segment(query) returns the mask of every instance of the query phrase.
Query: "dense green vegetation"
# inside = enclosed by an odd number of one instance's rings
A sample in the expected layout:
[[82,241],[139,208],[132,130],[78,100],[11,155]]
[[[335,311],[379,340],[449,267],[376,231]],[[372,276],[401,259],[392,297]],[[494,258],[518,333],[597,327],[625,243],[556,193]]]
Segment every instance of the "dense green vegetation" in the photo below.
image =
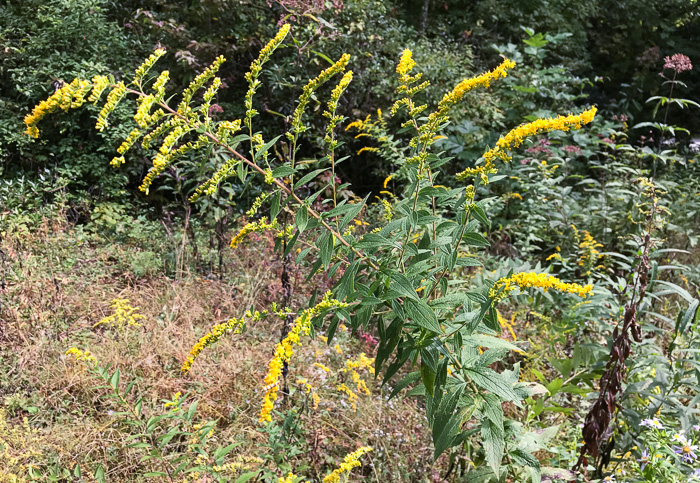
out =
[[29,0],[0,5],[0,481],[512,481],[700,481],[700,389],[700,191],[698,75],[700,7],[695,0],[606,2],[315,0],[172,2],[165,1]]

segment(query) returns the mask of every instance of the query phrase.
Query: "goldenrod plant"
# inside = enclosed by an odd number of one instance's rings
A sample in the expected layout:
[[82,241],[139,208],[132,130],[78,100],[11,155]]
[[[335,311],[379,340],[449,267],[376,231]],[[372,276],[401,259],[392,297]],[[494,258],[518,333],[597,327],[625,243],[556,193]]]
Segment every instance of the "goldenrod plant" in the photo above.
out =
[[[219,57],[187,86],[178,98],[163,95],[168,72],[152,73],[164,52],[159,50],[147,59],[130,82],[98,76],[91,80],[74,79],[27,116],[27,134],[38,137],[38,122],[49,113],[80,106],[87,95],[95,102],[108,90],[107,100],[98,116],[97,129],[108,129],[109,114],[119,103],[133,100],[137,129],[128,134],[113,164],[128,162],[128,148],[140,139],[144,146],[160,146],[140,189],[147,194],[161,173],[186,153],[204,153],[213,147],[226,153],[227,159],[192,196],[192,202],[214,194],[234,176],[243,181],[256,177],[267,193],[255,203],[255,211],[264,210],[265,216],[244,226],[231,240],[231,249],[237,249],[251,232],[275,232],[281,257],[289,257],[311,275],[336,276],[332,290],[306,308],[272,309],[281,316],[296,316],[272,355],[266,380],[260,382],[260,425],[275,425],[278,392],[287,369],[294,372],[294,347],[323,329],[331,345],[340,323],[354,330],[371,329],[379,338],[372,369],[386,383],[403,374],[393,385],[392,397],[411,386],[410,395],[422,398],[432,434],[435,458],[454,446],[469,448],[474,478],[540,481],[541,465],[533,453],[538,434],[525,432],[503,409],[504,401],[519,409],[534,387],[519,380],[520,365],[507,362],[507,353],[526,351],[526,344],[501,338],[504,318],[498,316],[498,304],[513,292],[547,291],[563,307],[591,294],[592,287],[563,281],[543,271],[509,274],[475,284],[465,269],[481,266],[476,256],[490,245],[483,232],[490,222],[486,208],[489,185],[501,179],[498,163],[510,160],[509,152],[543,131],[579,129],[593,120],[596,108],[549,119],[540,119],[515,127],[458,174],[452,188],[440,185],[454,161],[438,147],[453,107],[464,99],[466,91],[492,86],[516,68],[514,61],[503,58],[492,71],[458,82],[434,107],[419,102],[427,85],[409,49],[403,50],[398,65],[398,100],[387,110],[402,126],[402,132],[376,138],[373,134],[389,131],[382,110],[372,119],[352,123],[383,149],[390,146],[394,173],[400,173],[403,182],[381,200],[386,215],[362,233],[351,228],[370,198],[337,200],[335,175],[318,184],[324,171],[335,173],[337,141],[334,133],[344,121],[338,101],[352,80],[350,55],[343,55],[306,84],[288,120],[289,130],[267,140],[255,128],[255,94],[260,85],[260,70],[276,49],[282,48],[291,28],[285,24],[250,66],[244,119],[216,121],[209,114],[210,104],[222,82],[215,76],[225,59]],[[328,155],[314,162],[297,161],[299,146],[307,140],[309,106],[327,95],[321,86],[339,76],[324,110],[328,125],[323,136]],[[182,366],[182,373],[196,372],[195,359],[226,334],[241,334],[246,324],[233,313],[231,321],[217,325],[195,345]],[[369,448],[362,447],[347,457],[341,467],[322,481],[339,481]],[[365,359],[346,366],[349,377],[339,391],[364,391],[352,373],[368,363]],[[95,368],[116,391],[119,377]],[[321,188],[310,194],[300,189],[314,181]],[[280,481],[298,481],[292,473],[281,476]],[[92,364],[91,356],[74,355]]]

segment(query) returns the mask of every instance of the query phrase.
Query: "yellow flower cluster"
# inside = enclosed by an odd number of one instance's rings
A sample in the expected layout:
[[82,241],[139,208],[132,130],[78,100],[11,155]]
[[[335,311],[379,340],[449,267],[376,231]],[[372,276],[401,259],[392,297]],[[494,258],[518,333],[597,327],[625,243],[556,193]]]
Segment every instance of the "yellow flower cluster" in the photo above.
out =
[[218,56],[211,65],[193,79],[188,86],[183,92],[181,101],[176,111],[180,114],[185,115],[189,114],[189,105],[194,94],[196,92],[210,79],[216,74],[225,60],[224,56]]
[[138,313],[139,308],[130,306],[130,302],[128,299],[116,298],[111,301],[111,307],[113,311],[112,315],[103,318],[92,327],[96,327],[103,324],[108,324],[121,330],[125,327],[142,327],[136,320],[144,319],[144,316]]
[[[189,198],[190,202],[194,202],[204,195],[213,195],[216,191],[219,184],[233,174],[236,168],[241,161],[239,158],[232,156],[215,172],[213,176],[197,187],[194,194]],[[217,131],[217,138],[225,143],[230,135],[241,129],[241,120],[225,121],[219,123]]]
[[181,400],[181,392],[178,391],[173,397],[172,401],[165,402],[164,407],[164,409],[166,409],[173,408],[169,410],[173,412],[178,412],[180,408]]
[[309,334],[311,327],[310,325],[312,317],[318,315],[327,310],[343,308],[348,305],[332,298],[332,294],[329,290],[324,296],[322,300],[316,306],[304,310],[300,316],[295,319],[291,329],[287,335],[281,342],[277,344],[274,355],[269,364],[269,369],[264,381],[265,387],[265,392],[263,404],[259,420],[263,423],[271,421],[271,415],[277,395],[279,384],[279,379],[282,374],[282,370],[285,362],[289,362],[293,354],[293,345],[301,345],[300,336]]
[[69,355],[74,355],[77,361],[84,361],[93,365],[97,365],[97,360],[90,351],[86,350],[87,351],[82,351],[76,348],[71,348],[64,354]]
[[154,93],[137,99],[138,106],[134,118],[138,125],[144,129],[157,122],[164,114],[163,110],[159,109],[151,114],[152,107],[157,103],[163,101],[165,93],[165,85],[169,79],[169,71],[166,70],[161,72],[152,87]]
[[[420,144],[427,146],[440,139],[437,134],[444,123],[448,121],[448,113],[452,106],[461,100],[467,92],[477,87],[487,87],[494,81],[507,76],[507,71],[515,66],[514,62],[508,59],[504,59],[502,63],[493,70],[472,78],[462,80],[452,91],[445,94],[439,103],[437,109],[428,116],[428,120],[418,128],[418,135],[411,140],[411,144],[414,148]],[[411,162],[419,162],[422,164],[426,157],[426,153],[423,152],[411,159]],[[418,114],[410,112],[412,117]],[[422,110],[422,106],[416,109]]]
[[290,131],[286,133],[289,140],[294,140],[297,135],[303,132],[307,129],[302,122],[302,116],[307,106],[317,89],[335,75],[345,70],[350,58],[350,54],[343,54],[339,60],[331,66],[324,70],[315,78],[310,80],[303,88],[299,99],[299,103],[296,108],[292,116],[291,127]]
[[323,479],[323,483],[339,483],[341,480],[341,476],[345,473],[349,473],[352,469],[361,465],[359,459],[365,454],[373,450],[371,447],[362,447],[345,456],[343,463],[341,463],[340,467],[336,469],[330,474]]
[[525,138],[541,133],[555,130],[566,131],[572,129],[580,129],[583,124],[588,124],[594,119],[597,109],[593,107],[577,115],[561,116],[545,119],[541,118],[529,123],[524,124],[512,130],[497,141],[496,146],[483,154],[485,165],[474,168],[468,168],[455,176],[459,181],[468,177],[479,175],[485,185],[488,181],[487,175],[497,172],[494,163],[495,158],[508,162],[511,158],[507,151],[513,148],[520,146]]
[[133,145],[137,139],[141,136],[142,132],[138,128],[134,128],[123,142],[116,151],[121,155],[124,155]]
[[402,53],[400,60],[397,66],[396,71],[399,75],[402,80],[406,76],[407,76],[416,64],[412,57],[412,53],[409,49],[405,49]]
[[132,82],[135,86],[140,86],[142,81],[145,76],[150,70],[157,60],[163,56],[167,52],[163,49],[156,49],[136,70],[134,79]]
[[213,471],[218,472],[234,472],[244,468],[251,468],[255,466],[264,464],[264,460],[260,458],[251,456],[243,455],[238,455],[235,462],[233,462],[218,466],[213,466]]
[[267,44],[260,52],[258,58],[251,63],[249,72],[245,73],[245,79],[247,80],[249,87],[245,97],[244,104],[246,109],[245,124],[251,130],[251,119],[259,113],[252,108],[252,99],[261,82],[258,79],[263,66],[269,59],[271,55],[280,45],[290,31],[290,24],[284,24],[280,29],[274,38],[270,40]]
[[297,477],[298,476],[290,472],[287,477],[279,477],[278,479],[278,483],[295,483]]
[[338,124],[343,121],[344,117],[336,114],[338,103],[341,96],[347,88],[353,77],[353,71],[347,71],[333,90],[330,98],[327,104],[327,110],[322,114],[329,119],[329,123],[326,129],[326,135],[323,140],[328,144],[329,149],[332,151],[336,148],[338,143],[335,139],[333,131]]
[[[188,143],[181,146],[175,151],[173,148],[180,138],[186,134],[189,130],[181,123],[177,123],[164,139],[160,147],[158,152],[152,162],[153,165],[143,180],[139,189],[148,194],[150,186],[155,178],[163,172],[171,163],[174,158],[192,149],[193,146]],[[178,118],[171,118],[172,121]]]
[[190,372],[192,365],[199,354],[207,347],[217,342],[225,334],[232,331],[234,335],[242,332],[245,327],[245,319],[243,318],[239,319],[233,318],[224,323],[215,325],[208,333],[199,340],[191,350],[187,358],[181,368],[181,372],[186,374]]
[[500,302],[513,290],[517,287],[524,288],[534,287],[543,289],[545,292],[552,289],[562,292],[572,293],[585,298],[587,295],[592,294],[592,285],[589,284],[584,286],[574,283],[566,283],[555,277],[545,273],[522,272],[514,274],[510,277],[506,277],[499,279],[489,291],[489,297],[496,303]]
[[110,83],[110,79],[106,76],[99,75],[95,75],[92,80],[92,90],[90,95],[88,99],[89,102],[96,103],[99,99],[103,91],[108,87]]
[[277,218],[270,223],[267,222],[267,218],[265,216],[259,220],[255,222],[251,222],[245,225],[232,239],[230,244],[231,248],[236,248],[240,243],[248,234],[257,232],[261,232],[270,229],[278,229],[278,223]]
[[596,241],[588,231],[584,229],[583,234],[583,240],[579,244],[579,248],[582,250],[577,264],[589,271],[586,273],[590,273],[590,269],[593,268],[600,256],[599,248],[603,248],[602,244]]
[[78,107],[83,104],[85,96],[92,86],[90,82],[81,80],[76,78],[69,84],[65,84],[48,98],[42,101],[34,107],[31,113],[26,115],[24,119],[26,127],[26,134],[34,138],[39,138],[39,131],[36,126],[44,117],[60,108],[64,111],[68,111],[72,107]]
[[507,329],[510,333],[514,341],[518,340],[515,333],[514,334],[513,325],[515,320],[516,314],[514,313],[510,321],[504,318],[499,311],[496,311],[499,324],[502,328]]
[[488,88],[493,81],[506,77],[509,69],[515,68],[516,63],[504,57],[503,62],[493,70],[472,78],[462,80],[452,91],[444,95],[443,99],[439,102],[437,111],[433,115],[437,117],[445,114],[450,107],[460,101],[467,92],[477,87],[483,87]]
[[[7,420],[7,410],[0,407],[0,481],[10,483],[21,483],[31,480],[26,473],[34,466],[29,462],[40,460],[45,453],[45,448],[49,445],[40,429],[30,427],[27,416],[22,418],[22,424],[13,424]],[[12,395],[5,400],[5,406],[10,406]]]
[[343,71],[350,61],[350,55],[344,53],[337,62],[323,71],[316,77],[310,80],[304,87],[299,98],[299,103],[294,111],[292,115],[292,126],[290,130],[286,135],[291,141],[298,135],[306,130],[306,126],[303,125],[301,118],[309,102],[318,88],[330,80],[331,77]]
[[98,115],[98,119],[96,125],[96,130],[103,131],[108,124],[107,119],[109,115],[116,107],[125,95],[126,93],[126,87],[123,82],[120,82],[115,85],[108,95],[106,103]]

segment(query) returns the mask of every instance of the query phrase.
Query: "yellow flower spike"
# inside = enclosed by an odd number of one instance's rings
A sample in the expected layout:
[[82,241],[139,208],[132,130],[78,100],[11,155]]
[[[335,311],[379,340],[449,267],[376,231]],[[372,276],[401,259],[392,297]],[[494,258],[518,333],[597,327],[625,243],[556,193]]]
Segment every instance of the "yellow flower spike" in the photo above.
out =
[[467,92],[477,87],[489,87],[491,82],[507,76],[507,71],[515,67],[516,63],[504,57],[503,62],[493,70],[472,78],[463,80],[450,92],[445,95],[438,105],[438,109],[436,115],[444,114],[451,106],[460,101]]
[[365,454],[373,450],[371,447],[362,447],[345,456],[344,460],[339,467],[323,479],[323,483],[339,483],[341,480],[341,476],[345,473],[349,473],[352,469],[361,465],[359,459]]
[[136,70],[134,79],[132,82],[133,85],[140,86],[142,81],[145,76],[150,70],[157,60],[161,58],[167,52],[163,49],[156,49]]
[[121,330],[125,327],[134,327],[138,328],[142,325],[136,321],[146,318],[144,316],[138,313],[139,307],[131,307],[129,299],[116,298],[111,301],[110,305],[113,311],[112,315],[103,318],[92,327],[96,327],[102,325],[110,325],[120,330]]
[[[315,78],[311,80],[303,87],[299,102],[292,116],[291,127],[290,131],[286,133],[289,140],[294,140],[298,134],[303,133],[307,128],[303,125],[302,118],[303,114],[315,91],[332,77],[338,73],[344,71],[350,59],[350,55],[345,52],[336,63],[324,70]],[[351,76],[346,80],[349,84]]]
[[108,124],[107,119],[109,115],[116,107],[125,95],[126,93],[126,87],[123,82],[119,82],[111,91],[108,95],[106,103],[98,115],[98,119],[96,125],[96,130],[103,131]]
[[584,286],[573,283],[566,283],[551,275],[544,273],[522,272],[511,275],[513,276],[499,279],[489,291],[489,296],[495,304],[507,297],[509,293],[517,287],[524,288],[534,287],[543,289],[545,292],[552,289],[562,292],[572,293],[584,298],[588,295],[592,295],[592,285],[589,284]]
[[497,172],[493,162],[498,158],[505,162],[510,161],[511,157],[506,151],[520,146],[526,137],[555,130],[566,131],[573,129],[580,129],[582,125],[592,122],[597,111],[596,106],[577,115],[561,116],[545,119],[541,118],[517,127],[498,140],[495,147],[482,154],[485,161],[484,165],[476,168],[468,168],[455,176],[460,180],[479,175],[484,183],[488,182],[486,175]]
[[66,111],[72,107],[78,107],[84,103],[84,97],[93,85],[91,82],[81,80],[76,78],[70,84],[65,84],[50,96],[34,107],[31,113],[27,114],[24,119],[26,129],[25,133],[32,137],[39,138],[39,131],[36,126],[45,116],[59,109]]
[[282,370],[285,362],[289,362],[293,354],[293,345],[301,345],[300,338],[301,335],[309,335],[311,329],[310,324],[313,317],[327,310],[343,308],[348,305],[332,298],[330,290],[324,296],[321,302],[312,308],[305,309],[300,316],[295,319],[291,329],[285,338],[276,346],[274,355],[269,364],[268,372],[264,380],[265,388],[265,393],[259,420],[262,423],[271,422],[271,413],[274,408],[274,403],[276,399],[279,386],[279,380],[282,374]]
[[386,177],[383,183],[384,190],[385,189],[387,189],[388,183],[395,177],[395,173],[393,173]]
[[263,216],[259,221],[247,223],[232,239],[230,245],[231,248],[236,248],[240,243],[248,234],[253,233],[258,233],[270,229],[278,229],[278,223],[277,219],[273,220],[271,223],[267,223],[267,218]]
[[270,40],[267,44],[260,52],[257,58],[251,63],[249,72],[244,75],[249,87],[244,100],[244,105],[246,109],[246,115],[243,123],[250,129],[252,129],[251,119],[259,113],[252,108],[252,99],[261,83],[258,79],[263,66],[269,59],[272,54],[281,44],[289,32],[291,27],[290,24],[284,24],[280,29],[274,38]]
[[73,355],[77,361],[83,361],[92,365],[95,366],[97,365],[97,360],[89,350],[82,351],[76,348],[71,348],[64,354],[69,355]]
[[181,372],[185,374],[189,373],[194,362],[197,357],[205,348],[214,344],[223,337],[226,333],[232,332],[234,335],[239,334],[245,329],[245,319],[243,318],[239,319],[233,318],[224,323],[213,326],[211,330],[196,343],[181,368]]

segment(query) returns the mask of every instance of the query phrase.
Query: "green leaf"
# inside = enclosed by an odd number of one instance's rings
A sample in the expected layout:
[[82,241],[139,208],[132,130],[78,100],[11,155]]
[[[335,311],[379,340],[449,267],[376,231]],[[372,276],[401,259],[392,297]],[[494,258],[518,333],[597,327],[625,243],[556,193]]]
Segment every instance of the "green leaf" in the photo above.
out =
[[244,483],[250,480],[258,474],[257,470],[256,472],[247,472],[240,475],[235,481],[235,483]]
[[308,214],[307,209],[305,205],[301,205],[298,210],[295,217],[295,225],[299,232],[303,232],[306,227],[308,223]]
[[425,361],[421,361],[421,378],[424,385],[427,391],[430,396],[434,396],[434,388],[435,384],[436,374],[435,370],[430,367],[430,365],[425,363]]
[[482,395],[483,397],[483,403],[482,412],[500,431],[504,431],[503,423],[504,419],[503,411],[500,399],[494,394],[487,393]]
[[110,379],[108,383],[112,386],[115,390],[118,386],[120,378],[120,374],[119,369],[117,369]]
[[421,379],[422,375],[420,371],[414,371],[405,377],[394,386],[394,388],[389,396],[389,400],[393,398],[407,386],[416,382]]
[[406,297],[417,302],[420,300],[410,281],[402,274],[398,272],[390,272],[390,279],[389,292],[390,298]]
[[270,219],[273,220],[276,218],[279,213],[280,209],[281,193],[282,192],[278,190],[272,199],[270,207]]
[[481,435],[486,455],[487,462],[494,472],[498,475],[505,448],[505,436],[504,431],[499,428],[488,418],[481,421]]
[[276,168],[272,171],[272,174],[273,178],[282,178],[293,174],[297,172],[297,170],[289,166],[283,165]]
[[435,314],[434,310],[429,307],[423,300],[419,299],[415,300],[409,299],[404,302],[403,306],[409,318],[415,323],[421,327],[436,333],[442,333],[442,329]]
[[475,232],[468,232],[463,235],[463,240],[467,245],[471,246],[482,247],[487,247],[491,245],[482,234]]
[[330,168],[324,168],[322,169],[318,169],[308,173],[295,183],[295,188],[302,186],[314,178],[319,174],[323,172],[328,170]]
[[541,481],[540,468],[540,464],[538,460],[531,454],[526,452],[521,449],[514,449],[516,450],[509,451],[509,455],[514,462],[522,466],[526,466],[535,470],[533,479],[533,483],[538,483]]
[[352,220],[357,216],[364,207],[366,202],[369,195],[368,195],[359,203],[351,204],[347,212],[341,220],[339,224],[341,230]]
[[468,374],[477,385],[488,391],[498,395],[504,400],[509,401],[520,401],[521,399],[513,390],[511,386],[501,375],[490,369],[485,367],[472,367],[465,370]]
[[104,483],[106,482],[105,473],[104,469],[100,463],[94,473],[94,479],[98,481],[100,483]]

